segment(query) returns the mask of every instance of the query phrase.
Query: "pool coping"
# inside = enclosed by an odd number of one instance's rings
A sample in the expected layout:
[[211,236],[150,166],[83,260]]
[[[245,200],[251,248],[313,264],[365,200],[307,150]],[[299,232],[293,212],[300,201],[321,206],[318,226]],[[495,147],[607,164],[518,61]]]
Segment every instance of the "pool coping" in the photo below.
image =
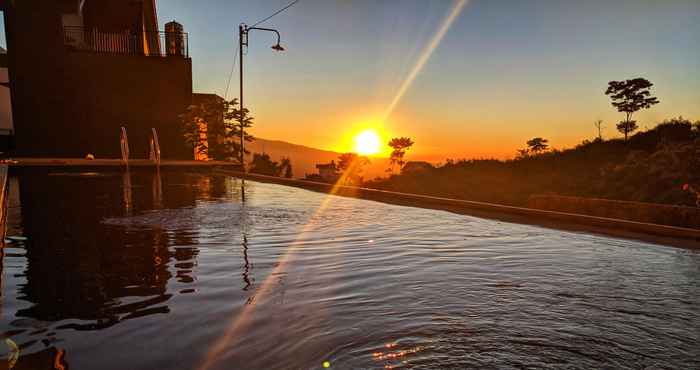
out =
[[[4,248],[5,244],[5,240],[7,227],[7,202],[8,180],[9,179],[8,172],[8,166],[5,164],[0,164],[0,249]],[[0,273],[2,273],[2,269],[0,266]]]
[[367,188],[269,176],[218,168],[213,168],[213,173],[262,182],[279,184],[342,196],[372,200],[381,202],[414,207],[444,210],[455,213],[510,222],[534,225],[557,229],[602,234],[685,248],[700,249],[700,230],[680,227],[579,214],[520,207],[491,203],[398,192]]
[[[92,159],[76,158],[14,158],[7,160],[6,164],[13,168],[44,167],[85,168],[111,167],[116,169],[125,167],[125,163],[121,159],[107,158]],[[181,160],[162,160],[159,167],[202,167],[206,168],[215,167],[239,167],[238,162],[222,161],[213,160],[209,161]],[[129,167],[144,167],[155,168],[156,164],[153,160],[145,159],[129,159],[128,163]]]

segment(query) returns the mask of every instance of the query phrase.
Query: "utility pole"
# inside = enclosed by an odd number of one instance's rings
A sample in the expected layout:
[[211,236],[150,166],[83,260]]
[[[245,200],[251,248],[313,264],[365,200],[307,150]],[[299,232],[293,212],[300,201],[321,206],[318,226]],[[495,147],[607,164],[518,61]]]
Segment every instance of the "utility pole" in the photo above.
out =
[[[244,131],[245,127],[244,93],[244,81],[243,77],[244,65],[244,47],[248,48],[248,38],[250,30],[258,30],[272,32],[276,34],[277,38],[277,43],[270,48],[276,51],[284,51],[284,48],[280,44],[280,35],[278,31],[274,29],[255,27],[256,26],[250,27],[243,23],[239,25],[239,83],[240,105],[240,114],[239,118],[240,132],[240,165],[242,166],[244,175],[247,172],[244,161],[245,149],[244,150],[245,135]],[[245,194],[244,181],[244,177],[241,181],[241,198],[244,203],[245,201]]]
[[245,126],[244,111],[244,95],[243,80],[244,63],[243,59],[244,55],[244,47],[248,48],[248,38],[250,30],[257,30],[271,32],[275,33],[277,37],[277,43],[270,48],[279,52],[286,50],[280,45],[280,35],[278,31],[274,29],[255,27],[249,27],[245,24],[239,24],[239,74],[240,114],[239,118],[240,132],[240,162],[245,172],[244,157],[244,143],[245,139],[244,130]]

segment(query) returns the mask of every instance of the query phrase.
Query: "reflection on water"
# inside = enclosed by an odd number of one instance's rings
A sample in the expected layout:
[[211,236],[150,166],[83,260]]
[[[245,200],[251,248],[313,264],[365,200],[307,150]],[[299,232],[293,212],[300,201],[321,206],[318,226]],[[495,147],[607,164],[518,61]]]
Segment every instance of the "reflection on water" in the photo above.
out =
[[[28,174],[11,180],[7,247],[3,251],[0,326],[3,336],[17,343],[21,353],[15,369],[69,369],[191,369],[204,367],[218,369],[323,368],[324,362],[331,368],[700,368],[700,256],[696,252],[623,240],[496,222],[446,213],[336,197],[274,185],[246,182],[246,203],[242,202],[241,183],[231,178],[190,174],[133,171],[121,174]],[[219,340],[244,312],[247,322],[226,341]],[[226,343],[215,359],[207,357],[215,343]],[[9,352],[0,344],[0,358]]]

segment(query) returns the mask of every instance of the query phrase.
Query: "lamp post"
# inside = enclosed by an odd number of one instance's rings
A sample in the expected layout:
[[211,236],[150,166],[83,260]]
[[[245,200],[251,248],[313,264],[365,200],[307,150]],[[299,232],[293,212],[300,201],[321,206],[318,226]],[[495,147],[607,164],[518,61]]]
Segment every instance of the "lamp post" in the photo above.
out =
[[239,118],[240,128],[240,161],[245,173],[246,171],[244,163],[244,116],[243,93],[243,65],[244,47],[248,47],[248,36],[250,31],[257,30],[271,32],[275,33],[277,37],[277,43],[270,48],[279,52],[286,50],[280,45],[280,33],[275,29],[255,27],[255,26],[250,27],[243,23],[239,25],[239,62],[240,74],[239,78],[240,98],[240,111],[241,113]]

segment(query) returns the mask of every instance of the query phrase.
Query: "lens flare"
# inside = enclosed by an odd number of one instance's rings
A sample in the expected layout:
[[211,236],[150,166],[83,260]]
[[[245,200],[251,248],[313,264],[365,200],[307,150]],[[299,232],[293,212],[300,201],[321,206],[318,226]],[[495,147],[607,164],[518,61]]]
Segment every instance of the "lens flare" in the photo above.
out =
[[391,102],[385,111],[383,117],[383,122],[390,116],[417,76],[423,68],[435,50],[439,45],[453,23],[461,13],[464,8],[468,3],[468,0],[457,0],[449,14],[445,19],[438,30],[421,54],[416,63],[401,85]]
[[[353,192],[354,188],[341,185],[347,181],[348,172],[346,171],[332,187],[320,205],[302,228],[295,241],[291,244],[280,258],[277,265],[259,286],[252,300],[257,301],[263,301],[269,297],[274,288],[275,277],[280,271],[284,271],[296,253],[303,246],[303,238],[312,231],[317,220],[322,218],[324,212],[331,202],[334,194]],[[456,0],[454,7],[424,50],[411,71],[403,82],[397,93],[385,112],[383,122],[389,117],[396,106],[426,63],[445,35],[456,18],[460,15],[469,0]],[[243,307],[242,311],[231,317],[230,322],[220,337],[211,344],[206,356],[197,370],[208,370],[217,364],[228,347],[234,345],[239,333],[248,324],[256,306],[255,304],[248,304]],[[374,136],[376,137],[377,147],[375,153],[379,151],[381,144],[378,136],[374,130]],[[372,137],[371,142],[376,141]]]

